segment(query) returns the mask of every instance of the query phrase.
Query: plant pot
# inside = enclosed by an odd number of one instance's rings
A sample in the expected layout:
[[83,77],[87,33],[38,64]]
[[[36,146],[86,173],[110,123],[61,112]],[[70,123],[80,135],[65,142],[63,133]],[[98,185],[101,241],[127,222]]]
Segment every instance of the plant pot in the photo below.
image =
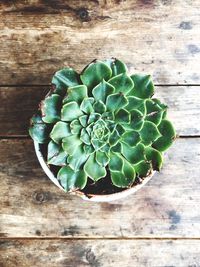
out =
[[105,60],[94,60],[84,68],[82,72],[78,73],[71,68],[67,67],[57,71],[52,78],[52,87],[50,92],[40,103],[37,113],[33,115],[30,122],[29,133],[34,141],[37,157],[44,171],[51,180],[61,189],[72,194],[77,195],[84,199],[99,202],[106,202],[123,198],[135,192],[148,182],[156,171],[160,171],[163,163],[163,152],[169,148],[176,137],[176,133],[171,122],[167,118],[167,106],[158,99],[153,97],[154,93],[154,86],[150,75],[142,74],[129,75],[127,66],[121,61],[115,58]]
[[[153,171],[150,175],[144,178],[141,182],[142,183],[137,184],[132,187],[116,193],[103,195],[86,194],[79,190],[72,192],[70,192],[70,194],[79,196],[80,197],[85,200],[96,202],[108,202],[121,199],[129,195],[134,193],[144,186],[152,177],[154,175],[155,171]],[[46,162],[40,149],[39,143],[35,141],[34,142],[34,146],[36,154],[42,168],[51,181],[58,187],[64,191],[64,190],[58,181],[54,174],[49,168]]]

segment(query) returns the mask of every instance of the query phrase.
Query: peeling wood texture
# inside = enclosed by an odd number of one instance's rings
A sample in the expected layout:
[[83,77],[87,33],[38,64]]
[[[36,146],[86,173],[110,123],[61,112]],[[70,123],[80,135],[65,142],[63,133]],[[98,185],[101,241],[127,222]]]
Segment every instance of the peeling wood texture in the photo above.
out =
[[[38,104],[48,92],[49,87],[31,87],[0,87],[0,122],[1,120],[0,129],[0,136],[26,135],[28,134],[27,130],[30,118],[38,108]],[[199,122],[200,112],[200,87],[196,86],[163,86],[158,86],[155,88],[156,94],[154,95],[168,105],[168,116],[173,122],[178,134],[191,136],[200,135],[200,126]]]
[[151,1],[137,0],[123,1],[105,0],[95,1],[49,1],[35,0],[21,1],[1,1],[0,24],[0,62],[1,84],[48,84],[53,73],[58,69],[64,66],[70,66],[75,68],[79,71],[88,63],[95,58],[119,57],[127,63],[131,72],[146,72],[152,74],[156,83],[163,84],[200,84],[200,76],[198,67],[200,63],[200,39],[199,0],[168,1],[164,0]]
[[59,189],[44,175],[34,153],[31,140],[0,140],[0,173],[1,185],[0,204],[1,208],[0,227],[0,235],[3,237],[70,237],[116,237],[120,238],[127,237],[193,237],[200,236],[200,215],[199,211],[200,191],[199,169],[200,155],[200,138],[190,138],[186,139],[178,139],[173,146],[165,156],[165,165],[161,172],[156,174],[146,186],[135,194],[123,200],[107,203],[91,203],[80,199],[74,196],[70,196]]
[[[0,261],[1,267],[31,266],[44,267],[48,261],[48,266],[57,267],[84,267],[88,266],[99,267],[124,266],[122,267],[139,266],[163,267],[172,266],[180,267],[185,266],[199,266],[200,258],[200,250],[199,241],[195,240],[178,241],[142,240],[138,241],[130,240],[123,241],[117,240],[101,241],[103,240],[92,240],[88,241],[84,240],[78,241],[63,241],[41,240],[43,241],[33,240],[28,241],[26,240],[21,240],[19,241],[3,241],[0,243],[0,247],[2,254]],[[36,255],[35,251],[39,251]],[[188,247],[190,251],[188,254]]]

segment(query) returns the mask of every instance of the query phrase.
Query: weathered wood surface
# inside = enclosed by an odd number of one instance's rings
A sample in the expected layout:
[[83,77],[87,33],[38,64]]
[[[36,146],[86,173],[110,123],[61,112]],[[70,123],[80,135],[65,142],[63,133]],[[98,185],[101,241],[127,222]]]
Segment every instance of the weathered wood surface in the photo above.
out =
[[[48,87],[9,87],[11,88],[3,87],[0,90],[0,122],[1,120],[0,129],[0,136],[27,135],[27,130],[31,116],[36,112],[40,100],[45,96],[49,89]],[[200,135],[200,126],[199,122],[200,112],[200,86],[177,86],[173,87],[158,86],[155,88],[156,92],[155,97],[159,98],[168,105],[168,116],[173,122],[178,134],[191,136]]]
[[0,62],[1,84],[48,84],[54,71],[61,67],[70,65],[80,71],[85,65],[95,58],[119,57],[127,63],[131,71],[152,73],[156,83],[163,84],[200,84],[200,75],[198,67],[200,63],[200,17],[199,0],[162,0],[150,1],[146,0],[116,1],[112,0],[106,1],[102,0],[98,1],[44,1],[40,0],[30,1],[17,1],[1,1],[0,24]]
[[[199,210],[200,196],[199,164],[200,160],[200,127],[199,123],[200,111],[200,74],[199,70],[200,60],[200,17],[199,0],[133,0],[127,1],[119,0],[57,0],[46,1],[40,0],[20,0],[10,1],[2,0],[0,4],[0,123],[0,146],[0,238],[0,267],[65,266],[75,267],[90,266],[98,267],[131,266],[137,267],[146,266],[177,266],[198,267],[200,262],[200,214]],[[106,58],[111,56],[118,57],[126,62],[131,72],[144,72],[151,73],[156,84],[162,84],[167,86],[158,86],[156,95],[169,105],[169,118],[173,121],[178,133],[182,136],[196,136],[196,138],[180,138],[166,154],[164,168],[145,187],[129,198],[111,203],[90,203],[64,193],[53,185],[43,172],[37,161],[31,140],[25,138],[7,139],[5,137],[26,136],[29,119],[48,90],[48,86],[40,87],[34,85],[46,85],[50,83],[51,77],[56,70],[64,66],[71,66],[79,71],[94,58]],[[168,86],[171,84],[184,86]]]
[[200,237],[200,214],[199,210],[200,194],[200,181],[199,177],[200,173],[199,165],[200,159],[200,138],[185,138],[176,140],[174,145],[165,156],[165,163],[161,173],[155,175],[149,184],[135,194],[123,200],[109,203],[92,203],[83,201],[77,197],[66,194],[56,187],[43,173],[37,161],[33,148],[31,140],[0,140],[0,177],[1,183],[0,192],[0,204],[1,208],[0,223],[0,233],[2,237],[59,237],[119,237],[117,238],[130,237]]
[[2,254],[0,261],[0,267],[14,267],[18,266],[22,267],[33,266],[41,267],[45,266],[52,267],[84,267],[88,266],[95,267],[112,267],[116,266],[131,267],[129,266],[139,267],[143,266],[148,267],[165,267],[170,266],[183,267],[198,267],[200,260],[200,248],[199,241],[195,240],[187,240],[183,241],[179,240],[168,241],[154,240],[84,240],[75,241],[69,240],[64,241],[48,240],[24,240],[12,241],[7,240],[0,242],[0,250]]
[[28,133],[28,128],[30,119],[37,110],[40,102],[44,97],[47,93],[51,87],[42,88],[44,87],[0,87],[0,122],[1,120],[0,127],[0,136],[27,135]]

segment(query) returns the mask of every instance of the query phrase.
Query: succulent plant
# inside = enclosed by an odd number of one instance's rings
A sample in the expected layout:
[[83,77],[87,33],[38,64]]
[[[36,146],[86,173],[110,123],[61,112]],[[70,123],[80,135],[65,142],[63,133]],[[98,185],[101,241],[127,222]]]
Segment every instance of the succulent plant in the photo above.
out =
[[95,182],[101,179],[111,179],[113,186],[127,188],[133,184],[136,177],[145,178],[154,170],[160,171],[163,160],[162,154],[172,143],[176,134],[171,122],[166,119],[167,107],[157,99],[152,97],[154,93],[154,86],[150,75],[129,75],[125,64],[119,60],[113,58],[105,61],[94,60],[79,74],[71,68],[65,68],[56,72],[52,80],[53,88],[41,103],[38,113],[32,117],[29,132],[31,136],[38,143],[47,145],[47,164],[60,167],[56,177],[64,189],[68,191],[85,188],[88,178]]

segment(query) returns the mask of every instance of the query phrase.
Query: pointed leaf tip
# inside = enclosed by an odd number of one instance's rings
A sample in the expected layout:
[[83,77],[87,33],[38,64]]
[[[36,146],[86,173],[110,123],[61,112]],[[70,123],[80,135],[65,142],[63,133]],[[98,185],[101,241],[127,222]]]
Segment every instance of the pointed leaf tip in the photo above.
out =
[[73,119],[78,119],[82,114],[83,116],[83,113],[78,105],[75,101],[70,102],[65,104],[64,105],[61,110],[61,120],[69,122],[70,121],[75,120]]
[[149,145],[151,144],[161,136],[161,135],[158,129],[155,124],[149,121],[145,121],[143,127],[140,132],[140,135],[142,140],[145,145]]
[[165,119],[161,121],[160,125],[158,125],[158,128],[162,136],[156,140],[153,144],[153,147],[158,150],[162,152],[168,149],[172,144],[176,136],[176,132],[171,122]]
[[118,75],[122,73],[126,73],[128,71],[127,66],[123,62],[116,58],[112,58],[105,61],[105,63],[111,68],[112,72],[112,76],[114,76]]
[[56,85],[55,86],[55,90],[54,92],[58,94],[62,95],[66,94],[68,86],[69,87],[70,87],[74,86],[79,85],[79,76],[77,72],[76,72],[71,68],[65,68],[60,70],[55,73],[52,79],[52,84]]
[[132,75],[131,78],[132,79],[134,83],[134,87],[133,90],[130,91],[130,95],[131,95],[144,99],[152,97],[152,96],[154,93],[154,86],[150,75],[134,74],[136,75]]
[[134,84],[132,80],[127,74],[123,73],[121,74],[120,74],[111,78],[108,82],[110,84],[115,88],[115,93],[120,92],[124,93],[126,95],[134,86]]
[[57,94],[53,94],[51,95],[46,97],[41,103],[42,120],[46,123],[54,123],[60,120],[60,112],[62,104],[62,97]]
[[104,80],[108,80],[111,77],[112,73],[111,69],[103,62],[98,60],[96,60],[88,65],[83,71],[80,77],[82,82],[87,86],[89,90],[90,90],[100,82],[102,82],[103,78]]
[[85,172],[92,180],[97,181],[102,178],[106,176],[106,171],[105,167],[100,166],[97,162],[95,158],[95,153],[94,153],[90,155],[87,161],[84,166],[84,170]]
[[57,177],[65,191],[72,191],[78,189],[83,189],[85,186],[87,182],[87,177],[84,171],[78,171],[76,172],[72,170],[69,166],[65,166],[67,167],[62,167],[59,171]]

